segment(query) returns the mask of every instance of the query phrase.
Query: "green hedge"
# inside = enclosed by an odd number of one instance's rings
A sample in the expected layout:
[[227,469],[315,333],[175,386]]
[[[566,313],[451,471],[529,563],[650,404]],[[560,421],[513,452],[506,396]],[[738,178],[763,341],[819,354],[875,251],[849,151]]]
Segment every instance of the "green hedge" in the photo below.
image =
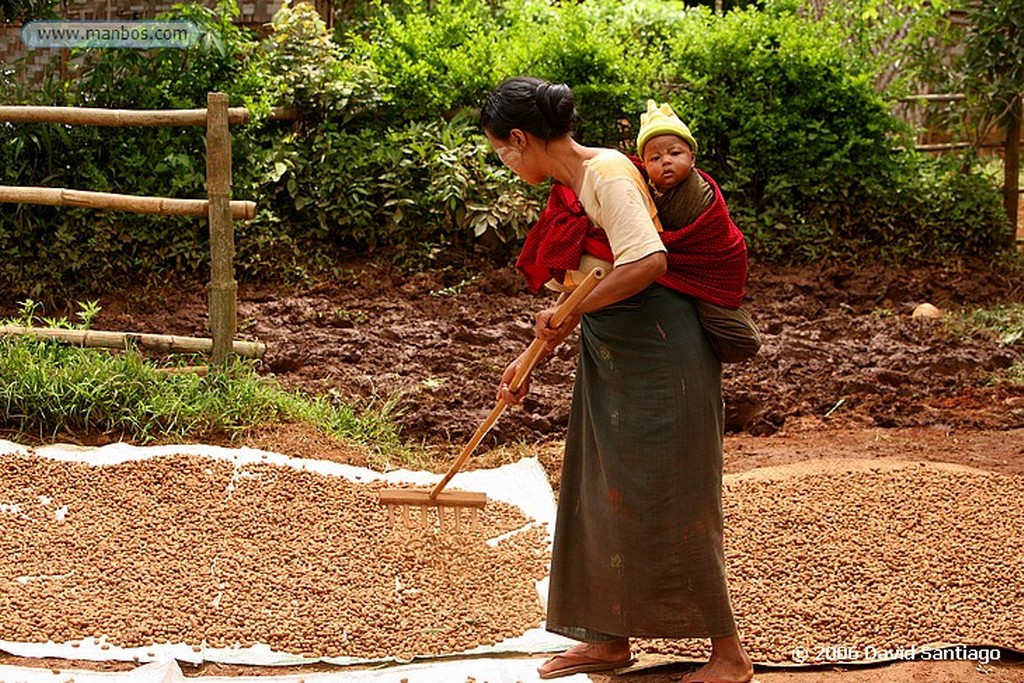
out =
[[[173,13],[203,26],[206,38],[186,51],[94,50],[76,56],[74,71],[65,82],[55,76],[34,94],[17,93],[7,81],[4,100],[128,108],[202,107],[208,90],[222,90],[256,114],[254,123],[233,128],[234,197],[258,202],[257,219],[236,225],[239,279],[288,277],[339,259],[348,250],[388,252],[405,268],[458,262],[480,252],[501,262],[512,258],[544,199],[544,188],[527,187],[499,164],[475,124],[476,106],[499,80],[526,73],[570,83],[579,96],[582,142],[631,148],[639,112],[648,96],[672,102],[700,140],[699,164],[718,179],[754,256],[768,261],[806,262],[830,258],[928,259],[951,254],[991,255],[1004,247],[1007,228],[996,189],[970,157],[940,162],[890,150],[905,141],[861,63],[847,53],[840,35],[784,9],[731,11],[723,16],[675,2],[594,0],[582,3],[440,0],[367,5],[359,23],[339,27],[333,36],[309,5],[284,6],[263,41],[231,24],[238,7],[225,0],[214,10],[182,5]],[[204,221],[17,205],[0,216],[0,287],[11,295],[72,297],[149,280],[206,276],[208,244]],[[107,129],[20,124],[0,129],[0,183],[10,185],[43,185],[160,196],[205,196],[202,129]],[[303,114],[298,122],[279,122],[265,117],[272,105],[295,105]]]
[[[765,260],[807,262],[863,255],[873,259],[880,254],[895,261],[955,254],[984,255],[1000,248],[1008,231],[996,187],[964,166],[964,160],[930,160],[911,152],[893,153],[896,143],[912,145],[881,95],[872,90],[872,74],[862,71],[856,57],[847,52],[836,26],[811,23],[789,11],[770,13],[747,9],[718,18],[706,13],[682,25],[669,60],[675,67],[668,80],[679,85],[666,96],[692,125],[702,149],[698,163],[719,179],[739,225],[745,230],[753,252]],[[948,207],[950,197],[956,197],[957,208]]]

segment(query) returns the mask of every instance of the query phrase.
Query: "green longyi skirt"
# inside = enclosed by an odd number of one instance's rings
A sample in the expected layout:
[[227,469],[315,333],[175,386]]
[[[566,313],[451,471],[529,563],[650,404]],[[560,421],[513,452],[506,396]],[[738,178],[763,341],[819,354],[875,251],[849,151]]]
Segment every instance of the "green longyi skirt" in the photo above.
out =
[[657,284],[632,297],[582,318],[580,354],[566,444],[555,531],[547,621],[548,630],[579,640],[596,641],[625,636],[659,638],[732,636],[736,630],[726,585],[721,504],[723,411],[720,362],[713,353],[702,330],[692,300]]

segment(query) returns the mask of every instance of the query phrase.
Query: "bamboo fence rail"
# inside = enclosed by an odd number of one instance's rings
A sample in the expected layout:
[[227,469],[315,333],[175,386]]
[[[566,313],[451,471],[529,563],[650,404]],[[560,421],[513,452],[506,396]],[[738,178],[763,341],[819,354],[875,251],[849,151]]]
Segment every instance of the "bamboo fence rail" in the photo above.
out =
[[[200,217],[208,215],[209,201],[204,199],[177,199],[161,197],[152,197],[44,187],[0,186],[0,203],[26,203],[39,205],[62,206],[125,211],[136,213],[169,216],[191,216]],[[251,220],[255,214],[255,203],[250,201],[231,201],[230,205],[231,217],[236,220]]]
[[[156,110],[127,110],[75,107],[39,106],[0,106],[0,120],[12,123],[57,123],[69,125],[85,125],[115,127],[161,127],[207,125],[208,109]],[[249,111],[243,107],[228,109],[229,124],[247,124],[250,119]]]
[[[208,338],[127,332],[116,332],[96,330],[82,330],[59,328],[31,327],[16,325],[0,326],[0,336],[18,335],[57,340],[83,347],[115,349],[127,349],[135,345],[148,350],[163,352],[198,353],[212,353],[213,340]],[[265,351],[265,346],[262,342],[239,340],[232,340],[232,353],[247,357],[261,357]]]

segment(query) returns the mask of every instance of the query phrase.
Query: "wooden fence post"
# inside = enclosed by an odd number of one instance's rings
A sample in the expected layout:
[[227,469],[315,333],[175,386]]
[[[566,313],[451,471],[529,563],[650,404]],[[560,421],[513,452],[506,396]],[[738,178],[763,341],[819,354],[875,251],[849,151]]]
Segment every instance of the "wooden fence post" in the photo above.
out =
[[1004,158],[1004,204],[1014,233],[1010,240],[1011,244],[1020,239],[1021,227],[1019,223],[1019,209],[1020,193],[1019,184],[1020,162],[1020,153],[1022,126],[1022,96],[1019,92],[1013,100],[1008,117],[1007,134]]
[[232,350],[232,343],[237,329],[236,308],[237,283],[234,279],[233,263],[234,253],[233,225],[230,210],[231,184],[231,146],[228,116],[228,96],[223,93],[208,93],[206,147],[206,163],[211,259],[211,278],[208,291],[209,323],[212,339],[211,363],[223,364]]

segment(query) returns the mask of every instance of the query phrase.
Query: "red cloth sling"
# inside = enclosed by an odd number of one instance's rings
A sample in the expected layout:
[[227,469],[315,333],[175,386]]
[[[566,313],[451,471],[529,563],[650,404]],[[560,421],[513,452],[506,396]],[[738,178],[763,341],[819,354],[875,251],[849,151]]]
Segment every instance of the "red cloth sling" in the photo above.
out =
[[[745,240],[739,229],[732,221],[720,189],[709,175],[697,169],[714,189],[714,202],[695,222],[676,230],[659,233],[667,249],[668,271],[657,281],[677,291],[723,307],[734,309],[742,304],[747,274],[747,256]],[[608,262],[614,261],[605,231],[592,223],[578,199],[570,188],[556,181],[552,185],[547,204],[527,236],[516,264],[523,273],[530,288],[535,291],[550,279],[562,280],[566,271],[578,269],[582,253],[589,253]],[[636,157],[630,157],[643,171]]]

